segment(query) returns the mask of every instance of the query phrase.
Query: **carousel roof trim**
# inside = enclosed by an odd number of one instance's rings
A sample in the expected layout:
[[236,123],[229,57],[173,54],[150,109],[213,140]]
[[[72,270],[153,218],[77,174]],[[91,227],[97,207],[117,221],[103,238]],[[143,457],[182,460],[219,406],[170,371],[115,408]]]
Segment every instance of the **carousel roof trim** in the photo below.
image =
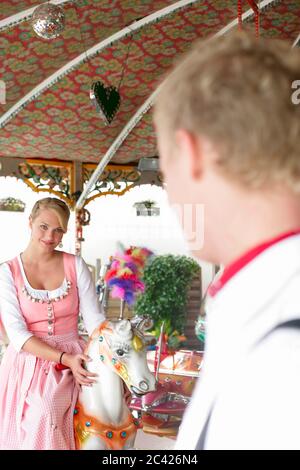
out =
[[292,46],[292,47],[296,47],[299,42],[300,44],[300,32],[298,36],[299,37],[297,37]]
[[[14,26],[24,21],[29,19],[32,15],[35,9],[44,3],[42,3],[39,5],[35,5],[35,6],[17,13],[6,18],[0,21],[0,31],[7,28],[11,26]],[[58,5],[66,3],[73,3],[76,1],[74,0],[52,0],[50,4]]]
[[135,31],[142,29],[146,25],[150,24],[183,8],[199,1],[200,0],[179,0],[173,4],[157,11],[139,20],[134,22],[105,39],[79,55],[70,61],[35,87],[18,101],[5,113],[0,118],[0,128],[4,126],[8,121],[14,117],[30,102],[35,99],[59,80],[72,71],[84,62],[91,58],[107,47],[131,34]]

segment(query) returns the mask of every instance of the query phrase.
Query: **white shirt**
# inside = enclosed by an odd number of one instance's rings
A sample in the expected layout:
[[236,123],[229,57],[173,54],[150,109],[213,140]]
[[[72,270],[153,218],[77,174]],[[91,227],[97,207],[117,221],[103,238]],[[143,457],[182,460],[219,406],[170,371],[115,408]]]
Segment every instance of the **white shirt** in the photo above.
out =
[[[21,312],[17,295],[16,289],[11,271],[7,263],[3,263],[0,267],[0,310],[2,322],[11,343],[17,351],[20,351],[25,342],[34,334],[28,330],[24,317]],[[85,327],[89,335],[91,334],[96,327],[105,319],[102,308],[99,302],[88,266],[80,256],[75,256],[76,266],[77,283],[79,298],[79,311],[82,316]],[[60,288],[50,291],[33,289],[30,285],[26,277],[20,256],[18,256],[18,260],[26,289],[33,297],[40,299],[52,299],[66,292],[67,288],[67,281],[65,278]]]
[[300,449],[300,235],[294,235],[270,247],[254,259],[227,282],[214,298],[208,298],[207,313],[206,349],[203,369],[193,394],[191,402],[184,416],[175,448],[180,450],[201,448],[208,449]]

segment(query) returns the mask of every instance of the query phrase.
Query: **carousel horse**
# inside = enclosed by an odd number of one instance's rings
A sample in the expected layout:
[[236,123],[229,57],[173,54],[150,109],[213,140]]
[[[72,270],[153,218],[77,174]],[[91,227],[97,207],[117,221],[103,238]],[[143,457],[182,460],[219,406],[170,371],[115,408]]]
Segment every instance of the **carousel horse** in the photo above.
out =
[[145,347],[144,332],[148,319],[139,317],[138,321],[132,320],[105,321],[96,328],[89,340],[85,352],[92,360],[85,365],[86,369],[97,374],[96,382],[91,387],[82,385],[74,412],[74,427],[76,448],[83,450],[115,450],[132,448],[136,435],[138,423],[133,417],[127,405],[124,393],[124,383],[133,394],[138,396],[155,390],[156,384],[155,378],[148,368]]

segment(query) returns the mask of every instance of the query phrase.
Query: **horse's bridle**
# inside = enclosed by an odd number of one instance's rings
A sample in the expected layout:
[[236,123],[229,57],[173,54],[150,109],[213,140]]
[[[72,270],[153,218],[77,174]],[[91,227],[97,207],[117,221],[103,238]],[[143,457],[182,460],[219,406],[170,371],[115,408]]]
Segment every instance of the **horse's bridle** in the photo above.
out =
[[[141,381],[139,385],[140,389],[139,390],[131,384],[130,379],[126,365],[122,363],[122,361],[111,352],[107,337],[104,330],[109,330],[108,322],[104,321],[99,327],[97,331],[97,336],[99,343],[99,359],[104,362],[122,378],[128,387],[130,389],[135,393],[144,393],[148,391],[148,385],[145,381]],[[134,330],[133,337],[131,341],[134,349],[138,351],[144,348],[144,344],[138,331]],[[96,334],[93,338],[95,339]]]
[[104,322],[99,329],[99,333],[98,340],[100,344],[99,347],[99,358],[102,362],[106,362],[106,363],[111,369],[115,370],[120,377],[124,380],[127,385],[130,378],[128,373],[127,368],[111,351],[108,343],[107,338],[103,330],[107,328]]

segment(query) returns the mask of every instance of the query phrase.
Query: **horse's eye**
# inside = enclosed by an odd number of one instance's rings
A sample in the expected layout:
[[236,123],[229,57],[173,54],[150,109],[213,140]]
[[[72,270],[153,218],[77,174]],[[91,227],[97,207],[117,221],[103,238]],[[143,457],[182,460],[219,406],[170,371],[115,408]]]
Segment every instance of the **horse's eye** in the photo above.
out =
[[125,354],[124,350],[122,349],[117,349],[116,352],[117,355],[121,357]]

